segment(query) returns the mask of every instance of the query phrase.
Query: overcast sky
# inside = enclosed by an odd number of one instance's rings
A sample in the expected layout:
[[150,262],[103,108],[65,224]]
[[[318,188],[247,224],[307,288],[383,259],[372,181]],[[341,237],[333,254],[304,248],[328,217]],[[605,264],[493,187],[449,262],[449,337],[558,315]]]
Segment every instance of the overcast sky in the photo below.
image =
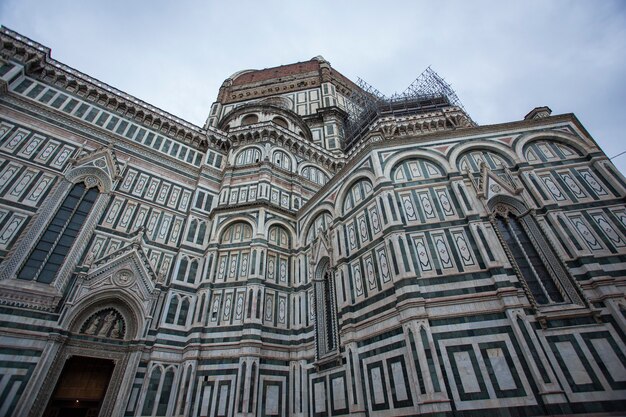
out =
[[[191,122],[202,126],[223,80],[240,69],[263,68],[307,60],[321,54],[339,71],[353,80],[360,77],[386,95],[402,91],[429,65],[452,85],[472,118],[481,125],[519,120],[534,107],[548,105],[555,114],[574,112],[610,158],[625,150],[626,94],[626,1],[430,1],[243,1],[218,2],[202,1],[134,1],[0,0],[0,23],[51,48],[53,58]],[[622,172],[626,172],[626,154],[613,160]]]

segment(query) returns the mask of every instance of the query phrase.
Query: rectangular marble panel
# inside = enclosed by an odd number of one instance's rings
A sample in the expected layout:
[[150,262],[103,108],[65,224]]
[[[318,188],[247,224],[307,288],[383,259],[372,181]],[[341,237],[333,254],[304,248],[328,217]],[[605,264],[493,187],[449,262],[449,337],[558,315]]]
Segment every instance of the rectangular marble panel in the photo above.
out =
[[39,146],[44,142],[46,138],[42,135],[34,134],[25,146],[20,149],[17,155],[30,159],[38,150]]
[[591,339],[592,344],[605,366],[612,379],[615,381],[626,381],[626,369],[607,339],[601,338]]
[[517,387],[514,380],[503,352],[501,348],[492,348],[487,350],[487,354],[496,378],[500,390],[505,390],[516,389]]
[[55,177],[51,175],[47,174],[43,174],[37,181],[36,185],[31,189],[28,195],[24,201],[24,203],[31,205],[35,205],[38,203],[42,196],[50,187],[53,182]]
[[13,153],[29,134],[30,132],[24,129],[20,128],[13,133],[9,139],[4,141],[1,146],[2,149],[9,152],[9,153]]
[[155,198],[159,184],[160,184],[160,180],[154,178],[152,179],[151,179],[146,193],[145,198],[149,200],[153,200]]
[[59,145],[61,143],[54,141],[50,140],[44,147],[35,159],[36,161],[46,163],[52,155]]
[[209,408],[212,392],[212,387],[211,385],[207,385],[203,387],[202,402],[200,408],[200,415],[203,416],[207,416],[209,413],[208,406]]
[[374,392],[371,393],[374,404],[381,404],[385,403],[385,394],[383,390],[383,386],[382,381],[384,377],[381,367],[373,367],[370,372],[371,384]]
[[2,173],[0,177],[0,195],[4,190],[5,188],[10,182],[17,174],[20,169],[20,165],[9,163]]
[[314,413],[325,413],[327,408],[326,405],[326,398],[325,385],[323,381],[319,381],[314,383],[313,387],[315,396],[314,401]]
[[332,387],[333,393],[332,397],[333,401],[333,409],[338,410],[345,409],[347,406],[345,395],[345,379],[342,377],[338,377],[333,379],[332,380]]
[[393,380],[396,396],[397,401],[404,401],[408,399],[407,389],[405,385],[403,364],[399,361],[391,363],[391,371]]
[[571,376],[574,383],[578,385],[590,384],[593,382],[587,372],[572,343],[567,341],[562,342],[556,342],[555,345],[561,356],[565,365],[567,368]]
[[265,415],[279,415],[279,386],[275,385],[266,385],[265,400]]
[[474,369],[469,352],[467,351],[460,351],[454,353],[454,360],[455,360],[461,381],[462,386],[465,393],[479,392],[481,391],[478,380],[475,374]]
[[217,406],[217,416],[225,416],[226,414],[228,402],[229,392],[229,386],[227,385],[221,385],[219,389],[219,402]]
[[137,195],[138,196],[142,194],[148,183],[149,177],[148,175],[141,173],[134,188],[132,192],[133,195]]

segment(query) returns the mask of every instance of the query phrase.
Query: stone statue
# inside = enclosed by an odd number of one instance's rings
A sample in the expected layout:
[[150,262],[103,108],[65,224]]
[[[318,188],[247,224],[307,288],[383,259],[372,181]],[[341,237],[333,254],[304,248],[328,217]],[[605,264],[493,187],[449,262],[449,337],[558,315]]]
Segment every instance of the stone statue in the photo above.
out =
[[118,339],[122,337],[122,320],[118,320],[117,319],[116,324],[111,333],[110,336],[112,338]]
[[85,334],[92,335],[94,335],[96,332],[100,319],[98,316],[95,316],[91,321],[91,322],[85,331]]
[[102,327],[98,333],[98,336],[107,336],[113,325],[116,317],[115,313],[112,310],[104,319],[104,323]]

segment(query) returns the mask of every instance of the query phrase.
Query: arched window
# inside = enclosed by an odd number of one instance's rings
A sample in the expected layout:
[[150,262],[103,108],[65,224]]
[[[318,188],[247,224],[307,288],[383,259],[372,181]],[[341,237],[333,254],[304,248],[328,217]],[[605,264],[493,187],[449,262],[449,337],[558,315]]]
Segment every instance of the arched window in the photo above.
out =
[[276,150],[273,154],[272,160],[273,164],[281,168],[286,170],[291,171],[292,164],[291,157],[285,152],[280,150]]
[[348,192],[345,197],[343,205],[343,210],[345,214],[364,200],[371,195],[373,190],[371,182],[367,179],[362,179],[353,184]]
[[165,416],[167,411],[171,396],[174,377],[174,368],[170,368],[166,371],[161,388],[161,392],[155,416]]
[[243,362],[241,367],[240,376],[239,394],[238,401],[238,412],[240,413],[242,412],[244,396],[244,392],[246,379],[247,375],[246,374],[246,364],[247,363]]
[[316,272],[315,281],[316,334],[317,346],[317,360],[323,357],[336,352],[338,347],[335,302],[335,293],[334,282],[327,258],[318,265]]
[[421,158],[412,159],[404,160],[395,167],[392,172],[392,178],[394,183],[400,183],[424,180],[443,177],[445,175],[443,169],[428,160]]
[[252,229],[250,225],[246,223],[242,222],[238,222],[229,226],[222,234],[220,241],[220,243],[239,243],[243,242],[248,241],[252,238]]
[[189,226],[187,238],[186,240],[190,242],[193,242],[194,240],[194,236],[195,236],[198,224],[198,222],[196,219],[192,219]]
[[253,291],[251,288],[248,292],[248,303],[247,314],[247,318],[251,318],[252,313],[253,297]]
[[261,289],[260,289],[258,290],[257,291],[256,312],[256,318],[259,319],[260,317],[261,310],[262,298]]
[[487,150],[473,150],[463,154],[459,160],[458,167],[461,172],[468,171],[472,173],[477,173],[481,171],[481,166],[484,162],[491,171],[497,171],[511,166],[511,163],[503,156]]
[[259,119],[257,115],[255,114],[248,114],[242,118],[241,125],[249,125],[257,123]]
[[282,118],[277,116],[272,119],[273,122],[278,125],[286,129],[288,129],[288,124],[286,120]]
[[161,378],[162,370],[160,366],[154,366],[149,380],[146,394],[144,402],[142,409],[141,415],[146,416],[152,416],[153,414],[156,397],[157,392],[160,384]]
[[257,163],[260,161],[261,155],[260,150],[255,147],[251,147],[243,150],[238,153],[235,162],[235,166],[239,166]]
[[187,257],[183,257],[180,262],[177,278],[178,281],[184,281],[187,273],[188,265],[188,259]]
[[177,325],[182,326],[186,325],[187,318],[189,311],[190,302],[188,297],[184,297],[181,303],[179,315],[178,316]]
[[291,241],[289,233],[286,229],[278,225],[274,225],[269,228],[268,235],[268,243],[278,246],[282,248],[289,249],[291,245]]
[[206,224],[205,222],[201,222],[199,228],[196,240],[196,244],[200,244],[200,245],[204,244],[204,241],[206,233]]
[[286,285],[290,282],[291,268],[291,255],[289,252],[291,245],[291,238],[289,233],[284,227],[277,225],[271,225],[268,231],[268,245],[266,267],[266,277],[268,281]]
[[495,215],[494,220],[495,226],[502,240],[506,246],[512,264],[517,272],[526,284],[531,296],[539,306],[568,302],[582,304],[582,300],[571,283],[569,275],[550,245],[533,216],[526,210],[521,210],[522,207],[511,206],[505,203],[500,202],[495,205]]
[[181,394],[181,398],[179,410],[178,415],[185,415],[186,408],[187,404],[187,399],[190,395],[189,390],[191,382],[191,377],[193,372],[193,368],[190,364],[186,369],[185,383],[184,383]]
[[194,259],[190,264],[189,272],[187,278],[187,282],[192,284],[195,283],[199,263],[197,259]]
[[81,182],[74,185],[55,214],[42,236],[30,254],[25,263],[17,275],[19,279],[36,281],[48,284],[52,282],[60,269],[74,242],[85,222],[98,194],[97,188],[86,188],[85,184]]
[[496,216],[496,223],[499,231],[510,251],[521,274],[538,304],[548,304],[552,302],[564,302],[563,298],[547,270],[541,258],[518,219],[510,214],[506,217]]
[[530,164],[541,163],[579,158],[581,154],[578,150],[568,145],[552,140],[540,140],[531,142],[524,147],[524,157]]
[[202,293],[200,300],[201,300],[196,315],[197,313],[196,321],[201,323],[203,322],[204,304],[205,306],[206,297],[206,293]]
[[253,410],[253,402],[255,394],[256,380],[256,364],[254,361],[251,368],[250,386],[249,395],[248,407],[248,411],[250,414]]
[[175,319],[178,308],[179,298],[176,294],[171,298],[169,307],[167,313],[165,322],[169,324],[173,324]]
[[306,235],[306,244],[312,242],[317,236],[319,230],[326,230],[330,225],[332,221],[332,218],[328,212],[323,212],[318,215],[314,221],[310,225]]
[[255,265],[251,260],[251,243],[253,230],[251,225],[243,221],[238,221],[225,227],[224,231],[219,234],[219,240],[220,246],[217,258],[217,267],[215,270],[215,279],[220,281],[241,279],[241,277],[247,277],[250,271],[250,264]]
[[323,171],[313,166],[307,166],[302,168],[301,175],[307,179],[317,184],[322,185],[326,184],[328,182],[329,178]]

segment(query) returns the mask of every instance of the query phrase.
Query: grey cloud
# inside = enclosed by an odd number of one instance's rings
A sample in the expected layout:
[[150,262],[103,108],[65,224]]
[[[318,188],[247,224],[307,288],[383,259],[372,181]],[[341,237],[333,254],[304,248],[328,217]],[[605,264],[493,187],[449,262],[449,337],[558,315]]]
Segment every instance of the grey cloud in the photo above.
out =
[[[202,124],[223,80],[235,71],[246,68],[261,68],[305,60],[321,54],[349,78],[361,77],[386,94],[401,91],[429,64],[453,85],[471,116],[481,125],[521,119],[534,106],[549,105],[555,113],[574,112],[610,157],[626,149],[621,126],[626,109],[626,10],[620,1],[587,2],[583,1],[465,2],[452,1],[432,2],[329,1],[291,2],[268,1],[208,2],[200,1],[92,2],[5,0],[0,6],[3,24],[51,47],[55,58],[155,105],[197,124]],[[626,173],[625,155],[613,161]]]

